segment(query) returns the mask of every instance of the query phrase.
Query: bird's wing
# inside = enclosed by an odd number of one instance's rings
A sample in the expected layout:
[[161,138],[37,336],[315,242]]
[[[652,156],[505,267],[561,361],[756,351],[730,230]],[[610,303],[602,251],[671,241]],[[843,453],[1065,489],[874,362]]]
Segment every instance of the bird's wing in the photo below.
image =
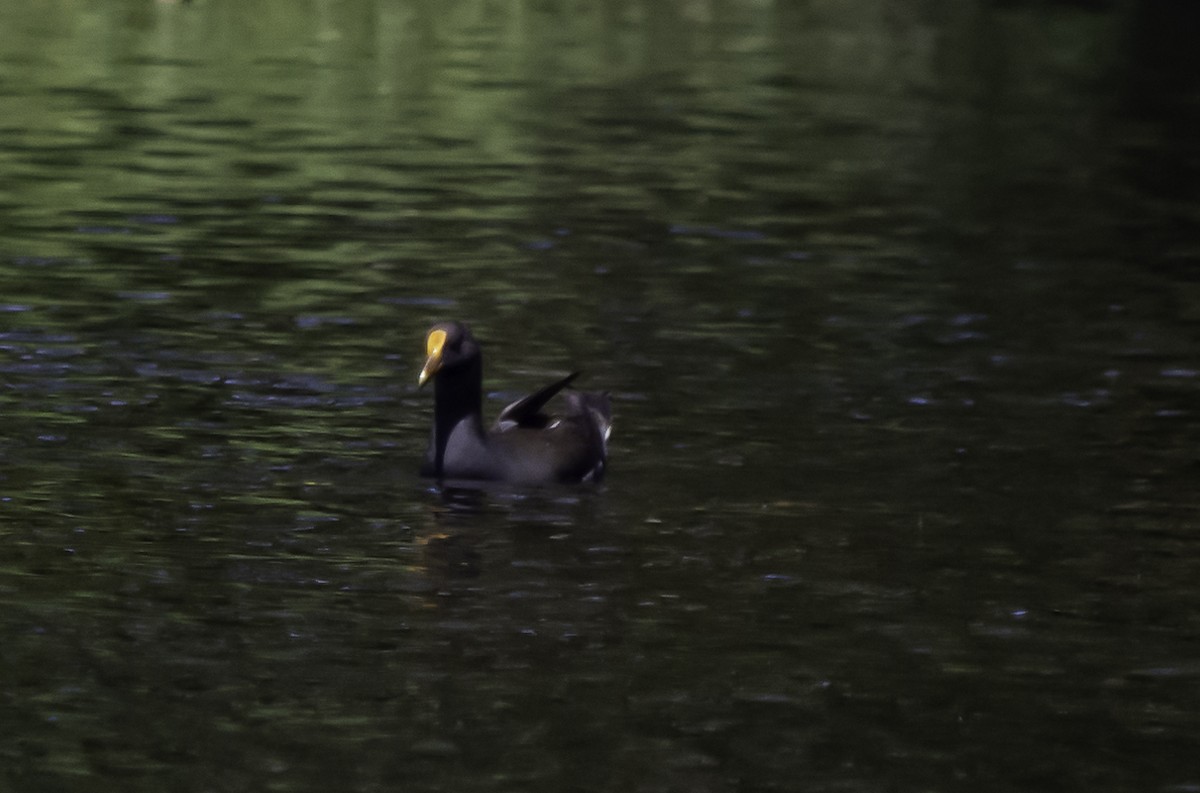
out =
[[495,428],[502,431],[519,427],[543,427],[547,417],[540,413],[545,404],[560,391],[567,386],[579,375],[578,370],[565,377],[511,403],[500,412],[495,423]]

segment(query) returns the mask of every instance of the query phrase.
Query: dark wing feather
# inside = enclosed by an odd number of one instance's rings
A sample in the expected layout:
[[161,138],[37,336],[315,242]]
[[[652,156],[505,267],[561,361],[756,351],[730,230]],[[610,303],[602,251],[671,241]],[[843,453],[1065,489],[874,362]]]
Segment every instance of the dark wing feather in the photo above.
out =
[[577,371],[526,396],[506,406],[498,415],[494,426],[498,430],[508,430],[517,427],[540,428],[545,426],[547,418],[541,411],[545,404],[560,391],[571,383],[580,373]]

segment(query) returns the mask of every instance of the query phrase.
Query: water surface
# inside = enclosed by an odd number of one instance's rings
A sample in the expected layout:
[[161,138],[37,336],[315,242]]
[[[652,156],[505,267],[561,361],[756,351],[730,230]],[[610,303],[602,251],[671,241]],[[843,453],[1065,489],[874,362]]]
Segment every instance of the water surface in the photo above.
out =
[[[1198,788],[1197,432],[1196,137],[1189,21],[1122,4],[642,3],[373,3],[148,3],[14,5],[0,13],[0,416],[0,769],[0,786],[20,790],[546,790],[729,791],[852,790],[1192,790]],[[469,320],[486,347],[487,410],[577,367],[585,387],[611,390],[617,415],[609,480],[581,489],[446,491],[414,474],[427,437],[431,395],[416,389],[424,328],[444,316]]]

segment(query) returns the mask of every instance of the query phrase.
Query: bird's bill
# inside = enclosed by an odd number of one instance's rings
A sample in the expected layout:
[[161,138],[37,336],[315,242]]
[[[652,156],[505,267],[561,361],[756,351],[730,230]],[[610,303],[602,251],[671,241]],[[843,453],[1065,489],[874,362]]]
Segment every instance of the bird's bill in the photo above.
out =
[[435,329],[429,333],[426,342],[426,349],[427,357],[423,368],[419,375],[418,386],[421,387],[438,372],[442,365],[443,359],[443,350],[447,335],[445,330]]

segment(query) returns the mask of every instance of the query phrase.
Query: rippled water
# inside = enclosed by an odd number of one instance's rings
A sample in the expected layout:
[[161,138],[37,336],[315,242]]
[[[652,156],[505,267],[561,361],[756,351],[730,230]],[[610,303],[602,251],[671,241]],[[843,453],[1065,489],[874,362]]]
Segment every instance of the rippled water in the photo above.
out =
[[[0,17],[0,417],[0,789],[121,790],[1197,790],[1199,590],[1196,585],[1200,290],[1195,285],[1195,85],[1173,78],[1195,65],[1190,40],[1147,8],[1041,4],[723,3],[442,3],[435,14],[419,3],[127,2],[101,6],[72,2],[12,7]],[[617,417],[610,474],[602,488],[444,491],[415,474],[427,437],[431,395],[416,389],[423,329],[444,316],[469,320],[485,345],[488,409],[576,367],[586,387],[612,390]]]

